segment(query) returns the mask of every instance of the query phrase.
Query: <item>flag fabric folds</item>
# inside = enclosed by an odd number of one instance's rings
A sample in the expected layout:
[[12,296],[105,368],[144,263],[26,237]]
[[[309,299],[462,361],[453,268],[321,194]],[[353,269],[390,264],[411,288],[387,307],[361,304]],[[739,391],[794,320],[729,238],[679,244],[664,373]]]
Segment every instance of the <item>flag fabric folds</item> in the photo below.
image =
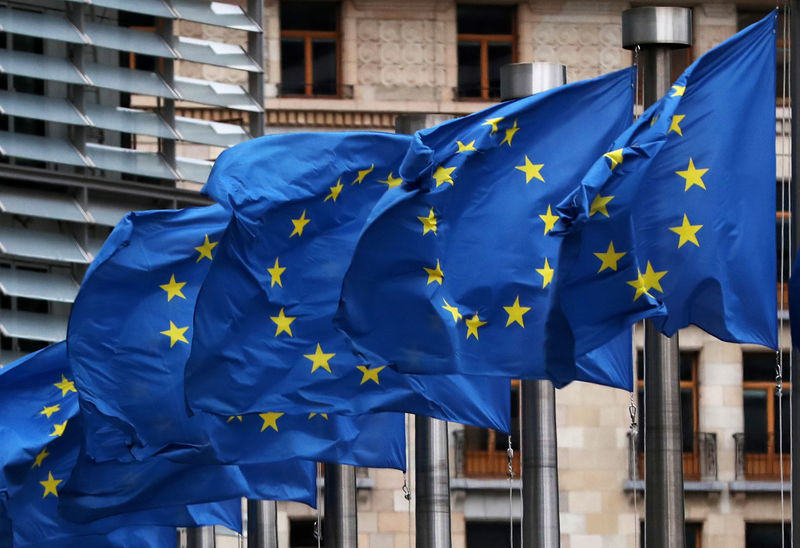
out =
[[775,214],[775,72],[777,11],[704,54],[682,74],[668,94],[649,108],[592,167],[577,190],[557,208],[569,233],[564,242],[561,269],[569,274],[558,281],[563,308],[573,327],[578,350],[597,346],[619,329],[648,316],[665,335],[692,324],[725,341],[760,344],[777,349]]
[[[234,212],[198,297],[191,354],[186,367],[186,395],[191,408],[227,415],[270,409],[298,412],[361,414],[377,411],[410,412],[453,421],[510,431],[510,389],[508,379],[402,375],[383,364],[370,363],[354,353],[331,321],[338,305],[341,283],[353,249],[370,211],[380,198],[397,192],[402,182],[397,171],[411,141],[409,136],[365,132],[276,135],[260,138],[234,147],[220,154],[204,191]],[[368,284],[361,291],[373,291]]]
[[5,403],[0,409],[0,470],[2,474],[0,527],[12,530],[13,546],[135,546],[146,540],[153,546],[175,546],[174,527],[221,524],[241,531],[240,502],[238,498],[216,503],[190,505],[182,500],[144,512],[133,512],[127,507],[105,520],[84,524],[68,521],[68,514],[60,511],[59,504],[64,486],[78,458],[83,435],[75,388],[68,362],[65,343],[61,342],[17,361],[0,371],[0,399]]
[[[261,408],[257,414],[219,416],[201,412],[189,417],[184,401],[184,366],[194,334],[193,319],[196,296],[212,262],[216,259],[231,214],[216,204],[210,207],[129,213],[112,232],[85,277],[71,314],[68,330],[68,350],[86,421],[87,455],[96,461],[141,460],[158,454],[177,462],[200,464],[246,464],[275,463],[289,458],[306,459],[363,466],[405,468],[404,419],[400,414],[381,413],[370,416],[311,418],[308,409],[294,416],[277,407]],[[273,485],[285,476],[271,476]],[[236,342],[229,339],[224,345],[230,349]]]
[[[600,363],[591,356],[578,357],[585,364],[577,369],[571,348],[563,339],[569,335],[566,323],[553,313],[555,281],[558,277],[559,240],[549,235],[560,223],[554,207],[571,191],[598,155],[630,124],[632,118],[634,69],[628,69],[501,104],[417,133],[399,173],[406,182],[377,205],[359,241],[343,283],[337,322],[360,350],[378,364],[393,364],[399,371],[426,374],[457,373],[550,379],[559,387],[583,375],[585,380],[631,389],[630,337],[622,336]],[[614,363],[612,358],[622,356],[622,363]]]

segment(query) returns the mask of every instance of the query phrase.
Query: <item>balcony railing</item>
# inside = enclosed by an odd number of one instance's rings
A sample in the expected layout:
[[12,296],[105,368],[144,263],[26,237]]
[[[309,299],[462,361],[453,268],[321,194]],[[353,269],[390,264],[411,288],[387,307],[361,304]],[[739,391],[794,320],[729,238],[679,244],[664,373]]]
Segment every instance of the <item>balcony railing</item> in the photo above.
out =
[[[507,451],[490,447],[486,444],[465,436],[465,431],[454,432],[455,471],[456,477],[471,478],[508,478],[508,458]],[[520,470],[520,451],[514,451],[512,466],[514,477],[519,478]]]
[[[683,471],[684,481],[717,481],[717,446],[715,433],[695,432],[693,437],[692,450],[683,453]],[[639,452],[638,435],[628,434],[629,451],[628,466],[629,480],[644,480],[644,452]]]
[[748,440],[743,433],[734,434],[736,454],[736,479],[754,481],[779,481],[781,476],[781,466],[783,469],[783,476],[785,480],[791,478],[791,463],[789,443],[788,439],[784,438],[783,443],[783,454],[780,453],[779,441],[774,433],[770,432],[759,436],[751,436]]

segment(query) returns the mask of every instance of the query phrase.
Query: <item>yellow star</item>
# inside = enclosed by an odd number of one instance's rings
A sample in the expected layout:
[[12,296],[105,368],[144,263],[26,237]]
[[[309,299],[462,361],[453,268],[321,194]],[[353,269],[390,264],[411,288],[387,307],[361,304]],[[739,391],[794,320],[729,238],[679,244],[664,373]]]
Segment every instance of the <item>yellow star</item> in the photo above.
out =
[[671,124],[668,130],[668,133],[674,131],[679,135],[682,136],[682,130],[679,124],[685,117],[685,115],[673,115],[671,120]]
[[291,221],[294,227],[289,237],[291,238],[295,235],[302,236],[304,228],[311,220],[306,218],[306,210],[303,210],[301,216],[297,219],[292,219]]
[[53,432],[49,434],[49,437],[60,437],[62,436],[69,421],[65,420],[62,424],[53,424]]
[[607,207],[608,203],[613,200],[615,196],[603,196],[598,194],[593,200],[590,206],[589,216],[591,217],[596,213],[600,213],[609,218]]
[[456,168],[457,167],[450,167],[446,168],[440,165],[437,168],[433,175],[434,180],[435,179],[437,188],[444,183],[448,183],[454,186],[454,182],[451,175]]
[[507,142],[510,148],[512,144],[512,140],[514,136],[519,129],[516,119],[512,127],[505,130],[505,135],[504,139],[500,142],[500,146]]
[[646,282],[643,275],[642,275],[641,271],[638,271],[636,280],[629,281],[625,282],[636,289],[634,297],[634,301],[638,299],[642,294],[646,294],[652,297],[648,292]]
[[170,320],[170,329],[159,333],[170,337],[170,349],[174,346],[176,342],[180,341],[188,344],[188,341],[185,337],[185,333],[189,328],[188,326],[179,328]]
[[662,286],[660,284],[660,279],[664,277],[668,271],[655,272],[652,267],[650,262],[648,261],[646,266],[646,270],[643,275],[639,270],[637,280],[626,282],[630,285],[637,289],[634,297],[634,301],[640,297],[643,293],[653,297],[649,292],[650,289],[655,289],[663,294]]
[[478,328],[488,323],[485,321],[481,321],[477,313],[473,317],[465,320],[467,327],[467,333],[466,338],[468,339],[473,335],[478,341]]
[[686,88],[685,86],[673,85],[672,88],[674,91],[672,95],[670,96],[674,97],[679,96],[683,96]]
[[386,180],[381,180],[377,181],[380,183],[386,184],[389,189],[399,186],[403,181],[401,177],[394,178],[392,172],[390,172]]
[[417,218],[422,222],[423,228],[423,235],[424,235],[431,231],[435,234],[437,234],[437,219],[434,214],[434,210],[432,206],[427,217],[418,216]]
[[279,312],[279,316],[271,317],[269,318],[277,325],[276,329],[275,338],[282,332],[288,333],[289,336],[293,336],[290,325],[297,317],[288,317],[284,315],[284,308],[282,307]]
[[505,118],[503,117],[498,117],[496,118],[492,118],[486,119],[486,121],[480,125],[487,125],[491,127],[491,129],[490,134],[494,134],[498,131],[498,127],[497,124]]
[[553,229],[555,225],[559,218],[558,216],[552,214],[551,207],[549,204],[545,214],[538,215],[545,223],[544,232],[545,235],[551,230]]
[[659,115],[654,115],[650,120],[650,127],[651,127],[657,122],[660,117]]
[[31,468],[32,469],[41,467],[43,461],[46,457],[51,455],[47,451],[45,446],[37,455]]
[[42,498],[47,498],[48,494],[52,494],[58,498],[57,487],[63,480],[53,478],[52,472],[48,472],[48,478],[46,481],[42,481],[38,482],[44,487],[44,493]]
[[519,170],[525,173],[526,181],[525,181],[527,185],[531,179],[535,178],[545,183],[545,180],[541,174],[540,171],[544,164],[534,164],[530,161],[528,156],[526,154],[525,159],[525,164],[520,166],[515,166],[515,169]]
[[61,382],[53,384],[62,391],[62,397],[65,397],[68,392],[77,392],[74,385],[74,381],[70,381],[66,379],[66,378],[62,373],[61,378]]
[[523,316],[532,308],[528,307],[524,307],[520,306],[519,301],[518,295],[516,299],[512,306],[503,306],[504,310],[508,313],[508,319],[506,324],[506,328],[513,323],[517,323],[524,328]]
[[443,297],[444,306],[441,307],[451,313],[455,324],[463,317],[459,311],[457,307],[449,305],[449,304]]
[[679,239],[678,248],[682,247],[685,243],[690,242],[694,244],[698,247],[700,246],[696,234],[704,225],[691,225],[686,214],[684,213],[682,225],[677,227],[670,227],[669,230],[674,232],[679,235]]
[[281,276],[286,269],[287,268],[279,266],[279,258],[276,258],[273,268],[267,268],[267,270],[270,275],[271,279],[271,283],[270,287],[275,287],[273,286],[277,283],[281,288],[282,286]]
[[335,203],[342,189],[341,176],[337,182],[335,186],[330,187],[330,193],[325,197],[324,201],[327,201],[332,198]]
[[617,271],[617,263],[627,252],[616,252],[613,241],[610,241],[607,251],[603,253],[601,251],[593,254],[603,262],[597,273],[601,272],[607,268]]
[[374,164],[370,164],[372,165],[367,169],[363,170],[359,170],[357,176],[351,184],[357,184],[355,183],[361,184],[366,176],[374,170]]
[[696,169],[693,163],[693,159],[691,157],[686,171],[676,171],[675,173],[685,179],[685,191],[686,191],[695,184],[705,190],[706,188],[702,180],[702,176],[708,171],[708,168],[704,169]]
[[545,258],[544,265],[541,269],[535,269],[543,278],[542,288],[545,288],[552,280],[554,274],[554,270],[550,266],[547,258]]
[[210,242],[207,233],[204,238],[204,242],[201,246],[193,248],[199,252],[199,255],[196,262],[200,262],[204,258],[208,258],[209,260],[213,260],[212,254],[212,250],[217,246],[218,242]]
[[234,420],[239,420],[237,421],[242,422],[242,415],[232,415],[231,417],[230,415],[226,421],[226,423],[230,423],[231,422]]
[[319,414],[315,412],[311,412],[308,416],[308,420],[312,419],[313,417],[318,416],[322,417],[324,420],[328,420],[328,414],[324,413],[319,413]]
[[44,415],[49,419],[52,415],[54,413],[60,411],[60,405],[56,404],[52,406],[44,406],[43,410],[39,413]]
[[464,145],[461,141],[456,141],[457,147],[457,153],[462,153],[470,151],[476,151],[478,150],[474,147],[475,139],[470,142]]
[[438,258],[435,268],[429,268],[423,267],[427,273],[428,277],[426,285],[436,282],[442,285],[443,281],[443,272],[441,268]]
[[378,374],[386,367],[384,366],[376,367],[371,369],[367,366],[357,366],[357,369],[362,372],[363,375],[360,384],[362,385],[370,380],[374,381],[376,384],[380,384]]
[[263,421],[263,423],[260,431],[262,432],[268,428],[272,428],[273,430],[278,431],[277,420],[285,413],[271,412],[266,413],[260,413],[259,416]]
[[604,154],[603,156],[609,159],[610,163],[610,169],[613,170],[618,165],[623,163],[623,149],[621,148],[609,152]]
[[324,353],[321,348],[320,344],[317,343],[315,354],[303,355],[312,362],[312,368],[311,373],[314,373],[317,369],[322,368],[331,373],[332,373],[330,366],[328,362],[331,358],[335,356],[335,353]]
[[181,290],[186,284],[186,282],[176,282],[175,278],[173,274],[167,284],[160,285],[159,287],[165,291],[167,294],[168,303],[173,297],[177,296],[186,299],[185,295],[183,294]]

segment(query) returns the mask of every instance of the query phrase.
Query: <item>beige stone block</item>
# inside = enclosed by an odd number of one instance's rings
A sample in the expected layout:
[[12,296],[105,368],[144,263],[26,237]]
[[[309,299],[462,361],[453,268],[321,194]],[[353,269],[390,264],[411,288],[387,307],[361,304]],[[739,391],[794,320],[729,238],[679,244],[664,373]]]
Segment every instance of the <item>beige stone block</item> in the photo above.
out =
[[574,535],[570,535],[571,546],[583,548],[603,548],[602,537],[596,535],[576,534]]
[[602,500],[603,502],[603,494],[599,492],[589,491],[575,491],[567,493],[567,510],[572,513],[579,513],[583,514],[598,513],[603,509]]
[[358,534],[357,539],[357,544],[358,548],[370,548],[371,544],[370,543],[370,536],[366,534]]
[[403,481],[402,472],[397,470],[385,469],[370,469],[370,476],[374,481],[374,487],[377,489],[396,489],[402,487]]
[[381,489],[379,490],[375,489],[372,491],[371,502],[371,509],[376,512],[388,512],[395,511],[394,498],[394,490],[386,489]]
[[[620,515],[625,512],[630,512],[634,511],[633,497],[624,493],[620,490],[611,490],[602,492],[602,512],[612,515]],[[644,512],[644,498],[639,494],[637,503],[640,514]]]
[[560,512],[559,516],[560,528],[561,532],[565,534],[586,533],[586,524],[584,515],[570,511],[571,512]]
[[405,533],[408,531],[409,521],[409,514],[392,512],[378,512],[378,529],[380,532]]
[[452,548],[466,548],[466,534],[452,534]]
[[609,515],[597,513],[595,514],[588,514],[585,516],[586,522],[586,532],[590,534],[599,535],[605,535],[616,534],[618,531],[618,522],[614,519],[609,519]]
[[585,482],[584,474],[582,470],[559,467],[559,484],[560,488],[568,491],[571,490],[584,488]]
[[388,533],[374,533],[369,535],[370,547],[373,548],[386,548],[394,546],[394,534]]
[[359,533],[372,533],[378,531],[378,525],[377,512],[364,512],[359,507],[358,516],[358,527]]
[[584,428],[578,427],[565,427],[557,429],[557,438],[559,447],[572,448],[580,448],[584,447]]
[[464,514],[460,512],[451,512],[451,533],[456,534],[461,534],[465,533],[465,521]]

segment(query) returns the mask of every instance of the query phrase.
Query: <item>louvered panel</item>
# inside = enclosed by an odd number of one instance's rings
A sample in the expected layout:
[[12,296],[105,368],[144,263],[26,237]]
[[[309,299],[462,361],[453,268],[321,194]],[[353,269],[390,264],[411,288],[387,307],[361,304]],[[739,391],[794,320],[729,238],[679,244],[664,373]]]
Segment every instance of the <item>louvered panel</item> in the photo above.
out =
[[175,19],[175,14],[162,0],[136,0],[133,4],[128,0],[66,0],[72,2],[89,4],[97,6],[128,11],[170,19]]
[[240,7],[230,4],[218,2],[207,2],[200,0],[173,0],[172,5],[180,19],[212,25],[253,32],[260,32],[260,28]]
[[85,23],[84,31],[94,45],[115,50],[137,53],[170,59],[175,57],[175,53],[160,36],[152,32],[141,30],[95,23]]
[[75,66],[65,59],[56,58],[32,53],[2,49],[0,53],[0,72],[16,75],[67,83],[84,85],[89,83],[83,75],[79,72]]
[[101,88],[116,90],[130,93],[175,99],[177,97],[158,75],[152,72],[127,68],[88,63],[84,67],[84,72],[94,85]]
[[247,140],[250,138],[249,134],[240,126],[233,124],[227,124],[216,122],[176,116],[175,121],[176,129],[180,134],[182,139],[191,142],[223,147],[232,146]]
[[207,180],[213,166],[213,162],[186,158],[176,158],[176,166],[181,176],[180,178],[184,180],[201,183],[205,183]]
[[7,156],[46,162],[53,162],[85,167],[89,165],[74,147],[66,141],[60,139],[0,131],[0,154]]
[[86,119],[82,117],[78,111],[67,99],[0,90],[0,112],[7,115],[83,126],[88,125]]
[[68,320],[66,316],[47,314],[42,314],[4,309],[0,315],[0,331],[4,336],[24,339],[54,342],[65,340]]
[[87,211],[94,222],[99,225],[114,227],[131,209],[114,203],[95,200],[92,200],[87,207]]
[[258,112],[263,109],[254,101],[242,87],[234,84],[229,84],[176,76],[174,80],[175,88],[183,100],[204,104],[225,107],[231,109]]
[[96,238],[93,237],[88,239],[87,246],[87,250],[91,255],[93,259],[97,256],[102,246],[106,239]]
[[157,113],[120,107],[113,107],[91,103],[85,105],[85,112],[92,125],[100,128],[129,133],[135,133],[169,139],[174,139],[178,137]]
[[69,195],[44,191],[37,189],[29,189],[21,187],[10,187],[2,186],[0,190],[0,211],[19,215],[37,217],[73,222],[86,223],[88,219],[85,213],[75,199]]
[[130,149],[126,149],[91,143],[86,144],[86,153],[96,168],[164,179],[177,179],[176,175],[159,154]]
[[37,13],[33,12],[6,8],[0,8],[0,30],[4,32],[74,43],[87,43],[86,37],[82,35],[78,29],[63,16]]
[[0,292],[9,296],[68,303],[74,302],[80,285],[69,275],[51,272],[37,272],[22,270],[0,269]]
[[71,236],[59,233],[9,227],[0,227],[0,252],[8,255],[32,259],[71,263],[86,264],[90,263],[90,257]]
[[181,58],[188,61],[225,67],[253,72],[261,72],[261,68],[253,61],[241,47],[237,45],[214,42],[198,39],[179,36],[176,40],[175,46]]
[[0,368],[6,365],[10,364],[28,354],[25,353],[7,350],[0,350]]

